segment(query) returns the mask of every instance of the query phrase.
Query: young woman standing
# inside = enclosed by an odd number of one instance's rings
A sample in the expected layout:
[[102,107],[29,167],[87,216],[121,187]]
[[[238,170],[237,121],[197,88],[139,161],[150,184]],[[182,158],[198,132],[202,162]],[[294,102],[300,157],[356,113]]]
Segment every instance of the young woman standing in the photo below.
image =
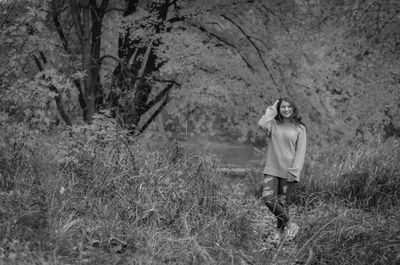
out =
[[299,182],[300,176],[304,161],[306,149],[306,129],[299,115],[298,110],[293,101],[287,98],[281,98],[272,105],[268,107],[265,113],[258,122],[258,125],[266,131],[268,136],[268,143],[264,173],[262,197],[263,201],[270,210],[277,218],[277,228],[274,237],[275,241],[281,239],[283,236],[290,240],[295,237],[299,229],[298,225],[289,218],[287,207],[287,199],[290,194],[293,184]]

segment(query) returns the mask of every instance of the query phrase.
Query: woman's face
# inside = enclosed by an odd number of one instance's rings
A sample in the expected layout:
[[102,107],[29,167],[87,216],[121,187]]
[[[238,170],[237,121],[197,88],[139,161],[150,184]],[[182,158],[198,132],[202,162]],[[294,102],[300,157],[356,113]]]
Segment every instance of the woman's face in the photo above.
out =
[[290,105],[291,104],[285,101],[282,101],[280,105],[280,114],[285,118],[290,118],[292,116],[293,112],[293,107]]

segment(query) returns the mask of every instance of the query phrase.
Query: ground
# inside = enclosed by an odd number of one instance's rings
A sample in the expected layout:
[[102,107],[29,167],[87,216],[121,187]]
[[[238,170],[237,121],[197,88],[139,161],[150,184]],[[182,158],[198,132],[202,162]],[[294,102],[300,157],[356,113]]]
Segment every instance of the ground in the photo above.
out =
[[[247,216],[251,221],[251,228],[258,240],[255,240],[256,244],[254,251],[263,252],[257,254],[264,254],[269,257],[271,260],[270,264],[296,264],[295,257],[298,247],[299,242],[295,240],[292,241],[284,240],[278,244],[272,241],[272,237],[276,224],[276,218],[263,203],[248,192],[248,186],[249,184],[245,177],[236,177],[232,179],[232,188],[233,186],[235,196],[239,202],[243,204],[243,211],[245,211]],[[301,213],[296,205],[289,205],[289,212],[291,219],[298,223],[301,228],[305,220]]]

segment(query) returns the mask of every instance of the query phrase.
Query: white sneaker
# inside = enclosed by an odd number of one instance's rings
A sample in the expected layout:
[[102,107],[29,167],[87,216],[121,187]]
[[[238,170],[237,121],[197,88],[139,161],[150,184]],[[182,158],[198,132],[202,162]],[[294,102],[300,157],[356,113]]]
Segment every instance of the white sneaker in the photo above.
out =
[[299,231],[299,227],[295,222],[289,221],[289,222],[286,226],[284,231],[284,235],[287,240],[293,240],[295,236],[296,236]]
[[272,236],[272,241],[277,242],[279,242],[283,237],[284,236],[281,230],[277,229],[275,230],[274,231],[274,232]]
[[268,241],[275,247],[278,247],[280,243],[281,243],[284,238],[284,236],[283,232],[279,229],[275,229],[272,234],[272,238],[271,236]]

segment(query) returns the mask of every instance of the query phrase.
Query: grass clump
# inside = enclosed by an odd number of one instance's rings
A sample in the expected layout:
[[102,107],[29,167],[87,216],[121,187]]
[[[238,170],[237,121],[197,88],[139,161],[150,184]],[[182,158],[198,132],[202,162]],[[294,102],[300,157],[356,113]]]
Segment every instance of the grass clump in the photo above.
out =
[[302,192],[299,196],[302,202],[303,231],[297,239],[299,246],[297,253],[297,258],[306,264],[350,264],[354,265],[373,264],[400,264],[400,240],[399,209],[400,165],[398,161],[400,154],[400,140],[396,138],[390,138],[386,140],[376,137],[340,154],[336,153],[326,156],[319,164],[312,168],[311,172],[305,179],[301,185]]
[[116,130],[115,124],[107,120],[95,120],[93,124],[77,127],[52,135],[32,132],[25,128],[21,129],[32,136],[28,145],[23,138],[15,139],[17,144],[6,137],[10,127],[3,128],[2,141],[4,148],[0,149],[0,160],[7,162],[1,164],[2,183],[0,198],[1,261],[8,264],[82,263],[87,264],[200,264],[246,263],[260,259],[252,252],[256,236],[250,227],[247,211],[229,183],[217,173],[213,162],[201,157],[187,155],[175,144],[148,139],[144,136],[136,139],[129,138],[125,132]]
[[356,147],[339,154],[337,153],[326,156],[323,161],[314,167],[311,173],[304,181],[304,187],[310,194],[321,193],[322,196],[339,198],[349,204],[366,209],[382,209],[390,208],[398,204],[400,197],[400,140],[397,138],[391,138],[384,140],[380,137],[375,137],[365,143],[361,144]]
[[342,264],[346,265],[379,264],[400,264],[400,229],[398,221],[400,217],[398,208],[388,215],[383,215],[352,208],[335,205],[320,204],[311,210],[307,211],[307,219],[303,225],[303,230],[297,239],[299,246],[297,253],[297,258],[306,264]]

